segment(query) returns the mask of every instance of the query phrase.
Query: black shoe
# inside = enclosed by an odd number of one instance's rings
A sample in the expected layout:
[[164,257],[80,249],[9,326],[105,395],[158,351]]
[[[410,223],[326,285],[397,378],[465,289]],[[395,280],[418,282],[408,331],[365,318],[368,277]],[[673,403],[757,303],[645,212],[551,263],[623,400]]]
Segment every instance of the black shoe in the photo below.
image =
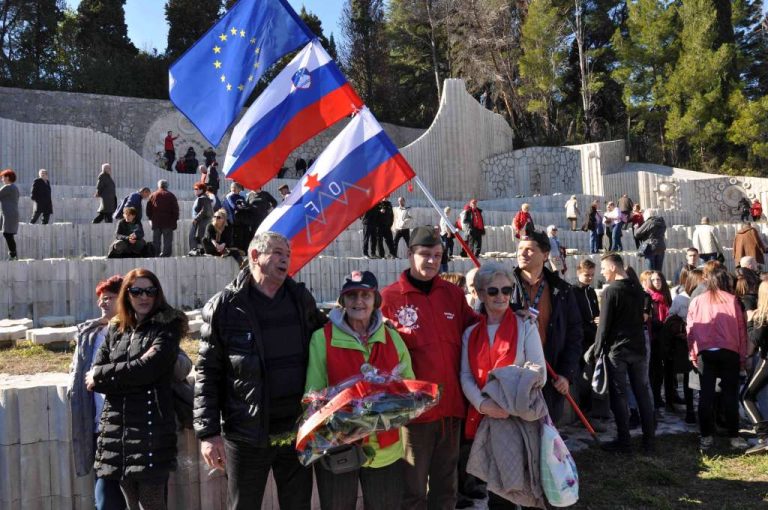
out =
[[619,453],[631,453],[631,447],[629,443],[617,440],[614,440],[609,442],[600,444],[601,449],[608,452]]
[[640,416],[638,410],[634,409],[632,409],[630,415],[628,424],[630,429],[635,429],[641,426],[641,422]]

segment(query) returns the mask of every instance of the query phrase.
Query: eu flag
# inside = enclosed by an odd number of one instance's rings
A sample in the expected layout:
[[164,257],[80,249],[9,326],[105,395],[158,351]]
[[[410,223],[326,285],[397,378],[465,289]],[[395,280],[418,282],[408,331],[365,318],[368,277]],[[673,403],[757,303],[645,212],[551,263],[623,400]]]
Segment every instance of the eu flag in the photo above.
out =
[[219,22],[210,29],[169,68],[169,93],[171,101],[198,129],[213,146],[217,146],[245,103],[263,73],[278,59],[312,39],[314,35],[285,0],[240,0]]

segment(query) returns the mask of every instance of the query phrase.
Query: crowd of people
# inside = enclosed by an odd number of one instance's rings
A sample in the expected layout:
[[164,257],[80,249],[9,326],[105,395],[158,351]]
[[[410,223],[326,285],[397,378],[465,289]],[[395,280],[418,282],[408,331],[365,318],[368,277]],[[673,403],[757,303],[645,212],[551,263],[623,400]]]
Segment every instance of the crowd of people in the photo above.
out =
[[[521,234],[515,270],[488,261],[467,275],[440,273],[444,249],[439,231],[429,226],[409,230],[408,266],[396,281],[382,289],[372,271],[354,271],[341,283],[337,305],[326,317],[307,288],[287,275],[292,251],[286,238],[270,231],[254,236],[246,250],[248,266],[204,307],[202,335],[195,375],[192,423],[207,465],[226,471],[229,508],[259,507],[270,471],[274,476],[281,508],[309,508],[314,475],[323,509],[355,509],[360,484],[365,508],[466,508],[487,497],[489,508],[546,507],[541,481],[536,476],[515,481],[497,475],[500,467],[520,474],[535,468],[541,460],[528,442],[543,418],[560,422],[569,392],[599,428],[609,408],[616,426],[616,437],[602,448],[623,455],[635,449],[629,435],[633,427],[641,427],[640,451],[653,456],[658,408],[700,425],[699,449],[709,452],[718,433],[726,437],[727,447],[752,454],[768,451],[768,427],[756,399],[768,381],[768,278],[762,280],[755,257],[745,256],[733,275],[716,259],[702,261],[693,246],[673,288],[660,271],[649,269],[638,274],[614,251],[601,256],[602,298],[594,291],[595,262],[582,258],[572,285],[550,267],[551,237],[537,230]],[[95,290],[102,317],[80,325],[70,387],[75,464],[80,475],[95,469],[97,508],[164,508],[168,473],[176,466],[174,386],[185,381],[192,365],[178,343],[186,333],[186,317],[166,303],[159,278],[147,270],[137,269],[101,282]],[[366,454],[356,467],[339,474],[322,462],[306,468],[299,462],[292,440],[305,393],[335,385],[360,372],[364,365],[439,384],[442,393],[436,407],[399,429],[368,436]],[[758,440],[751,448],[739,432],[739,401]],[[490,436],[514,446],[501,452],[489,446]],[[216,222],[224,225],[227,212],[223,208],[214,214]],[[128,205],[123,221],[130,224],[134,213]],[[225,231],[214,223],[208,230]]]

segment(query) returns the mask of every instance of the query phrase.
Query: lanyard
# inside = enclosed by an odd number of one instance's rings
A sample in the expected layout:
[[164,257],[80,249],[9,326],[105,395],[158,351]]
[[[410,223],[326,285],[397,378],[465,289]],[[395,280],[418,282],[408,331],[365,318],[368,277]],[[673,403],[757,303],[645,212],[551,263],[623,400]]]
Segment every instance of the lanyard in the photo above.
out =
[[521,289],[525,303],[529,307],[537,308],[543,292],[545,286],[545,282],[542,276],[542,280],[540,284],[533,303],[530,302],[530,299],[524,285],[525,284],[521,285]]

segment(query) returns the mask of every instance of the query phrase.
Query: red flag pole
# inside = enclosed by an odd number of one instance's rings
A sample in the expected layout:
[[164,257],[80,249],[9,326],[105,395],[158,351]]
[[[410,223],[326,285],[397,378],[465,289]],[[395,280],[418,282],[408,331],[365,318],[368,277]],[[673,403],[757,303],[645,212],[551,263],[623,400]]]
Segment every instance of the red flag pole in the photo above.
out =
[[[431,193],[417,175],[413,179],[443,220],[447,223],[448,227],[457,239],[476,267],[480,268],[480,263],[472,252],[451,221],[447,218]],[[593,427],[588,420],[569,392],[564,395],[567,400],[582,423],[595,440],[599,442],[599,439]],[[547,361],[547,370],[551,378],[554,382],[559,379],[559,376]]]
[[465,241],[460,235],[458,230],[450,219],[445,215],[443,210],[440,207],[431,193],[418,176],[414,176],[413,180],[421,190],[435,210],[437,211],[439,215],[446,223],[449,229],[459,242],[459,243],[472,261],[476,267],[480,267],[480,263]]

